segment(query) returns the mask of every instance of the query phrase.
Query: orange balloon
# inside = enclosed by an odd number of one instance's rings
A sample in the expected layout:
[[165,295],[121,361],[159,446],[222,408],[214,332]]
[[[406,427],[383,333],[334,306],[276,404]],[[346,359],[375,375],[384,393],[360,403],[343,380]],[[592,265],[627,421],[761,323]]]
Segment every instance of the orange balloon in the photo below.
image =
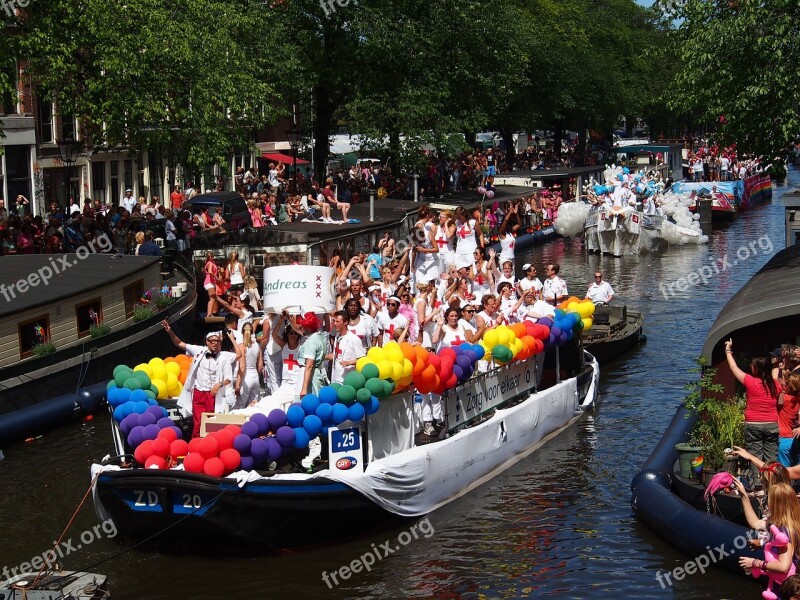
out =
[[572,302],[580,303],[582,300],[574,296],[571,296],[563,303],[565,306]]
[[416,380],[426,367],[427,365],[426,361],[421,360],[417,360],[414,365],[412,371],[412,377]]
[[164,359],[164,363],[166,364],[172,362],[178,363],[179,362],[176,358],[172,357],[168,357]]
[[409,359],[413,364],[417,361],[417,354],[413,345],[408,342],[404,342],[399,345],[402,351],[405,358]]
[[429,352],[425,348],[421,346],[415,346],[414,349],[417,357],[417,361],[423,361],[421,362],[427,361],[428,356]]
[[522,323],[515,323],[511,327],[515,334],[516,338],[521,338],[526,335],[527,331],[526,326]]

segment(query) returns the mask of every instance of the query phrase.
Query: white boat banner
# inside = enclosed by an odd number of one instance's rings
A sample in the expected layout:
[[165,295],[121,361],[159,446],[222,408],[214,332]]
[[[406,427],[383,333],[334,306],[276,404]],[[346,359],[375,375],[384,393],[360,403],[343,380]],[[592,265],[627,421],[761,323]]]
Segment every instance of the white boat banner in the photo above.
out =
[[519,395],[525,389],[528,394],[533,393],[534,383],[536,379],[536,359],[522,362],[515,362],[488,375],[469,380],[467,384],[460,386],[448,393],[446,402],[447,412],[448,430],[461,425],[489,409]]
[[319,313],[332,311],[335,307],[334,281],[336,276],[334,269],[327,267],[300,265],[266,267],[263,272],[264,285],[263,294],[264,311],[278,313],[285,309],[294,314],[309,312]]
[[635,212],[630,214],[630,222],[628,228],[631,233],[639,235],[640,231],[640,218],[641,218],[639,213]]

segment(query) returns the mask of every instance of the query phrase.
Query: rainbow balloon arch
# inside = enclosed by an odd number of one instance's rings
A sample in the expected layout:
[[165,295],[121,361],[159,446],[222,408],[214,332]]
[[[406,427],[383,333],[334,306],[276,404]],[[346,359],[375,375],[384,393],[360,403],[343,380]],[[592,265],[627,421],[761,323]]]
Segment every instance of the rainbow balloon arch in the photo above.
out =
[[409,343],[388,342],[385,346],[370,348],[366,356],[358,360],[355,370],[346,375],[342,384],[335,383],[321,388],[319,394],[308,394],[285,410],[275,409],[268,414],[256,413],[241,425],[229,425],[204,437],[185,441],[179,428],[157,400],[180,394],[192,359],[185,355],[164,359],[156,358],[132,368],[118,364],[106,391],[113,416],[137,463],[147,468],[166,469],[181,466],[185,471],[221,477],[239,470],[251,470],[266,462],[273,462],[292,450],[307,448],[312,439],[347,421],[358,423],[380,409],[380,400],[393,394],[413,389],[422,394],[433,393],[441,395],[470,379],[481,361],[500,366],[534,357],[547,349],[566,344],[592,325],[595,306],[591,301],[571,297],[556,308],[554,317],[497,326],[485,331],[480,341],[441,348],[435,353]]

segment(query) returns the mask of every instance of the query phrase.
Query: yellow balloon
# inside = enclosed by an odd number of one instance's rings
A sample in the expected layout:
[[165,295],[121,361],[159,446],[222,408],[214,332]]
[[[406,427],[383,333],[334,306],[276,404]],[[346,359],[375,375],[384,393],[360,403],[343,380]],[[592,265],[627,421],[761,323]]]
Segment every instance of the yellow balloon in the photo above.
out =
[[372,362],[367,356],[357,359],[356,366],[356,371],[361,372],[366,364],[368,364]]
[[508,346],[510,338],[509,334],[510,332],[508,328],[504,326],[497,327],[498,345]]
[[513,342],[511,347],[513,355],[515,356],[522,350],[524,345],[520,339],[515,339]]
[[393,370],[391,378],[395,381],[399,381],[404,375],[403,363],[397,362],[391,362],[392,367],[392,371]]
[[387,360],[394,362],[402,363],[403,359],[405,358],[401,348],[399,344],[395,341],[391,341],[384,346],[384,352]]
[[367,353],[367,358],[369,358],[371,362],[378,363],[387,359],[385,352],[381,347],[374,346],[369,349]]
[[413,370],[413,363],[409,359],[405,358],[403,360],[403,378],[412,376]]
[[148,364],[152,367],[159,366],[164,366],[165,364],[163,360],[159,357],[155,357],[150,360]]
[[167,384],[163,380],[159,379],[152,379],[151,384],[155,386],[158,390],[157,398],[160,399],[166,398],[167,388]]
[[173,389],[179,384],[178,379],[176,375],[172,373],[168,373],[165,380],[168,391]]
[[499,343],[499,337],[498,333],[495,329],[491,329],[486,331],[483,337],[482,341],[485,348],[489,351],[496,345]]
[[179,376],[181,369],[179,364],[175,362],[165,363],[165,367],[167,372],[175,375],[176,377]]
[[164,365],[151,365],[152,377],[155,379],[160,379],[166,381],[168,373]]
[[142,363],[138,365],[132,370],[137,371],[141,371],[147,374],[149,379],[153,380],[153,375],[151,367],[146,363]]
[[589,316],[589,308],[586,302],[583,302],[578,305],[577,311],[581,318],[585,318]]
[[380,360],[377,364],[379,371],[379,378],[385,380],[393,377],[394,374],[393,363],[387,360]]
[[512,328],[508,328],[509,340],[509,344],[513,343],[516,339],[516,335]]
[[582,320],[583,326],[583,330],[587,330],[591,327],[593,323],[593,319],[591,318],[583,318]]
[[578,310],[579,304],[578,302],[573,301],[569,303],[568,302],[567,307],[566,306],[567,311],[574,311]]
[[595,311],[596,306],[595,308],[594,302],[589,305],[589,316],[593,315],[593,314]]

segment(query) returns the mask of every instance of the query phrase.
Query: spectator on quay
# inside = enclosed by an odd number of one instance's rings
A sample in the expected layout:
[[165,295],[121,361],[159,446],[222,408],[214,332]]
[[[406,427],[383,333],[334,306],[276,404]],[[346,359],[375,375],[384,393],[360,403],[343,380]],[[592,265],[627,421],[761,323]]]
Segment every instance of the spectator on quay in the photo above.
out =
[[[155,256],[157,257],[162,255],[162,250],[154,241],[154,237],[153,232],[148,230],[144,235],[144,242],[139,246],[137,255],[142,256]],[[137,240],[138,242],[138,237],[142,232],[137,233]]]
[[335,196],[333,189],[333,179],[329,177],[326,180],[326,185],[322,192],[322,194],[329,203],[336,209],[341,210],[342,216],[342,221],[346,223],[348,222],[348,215],[351,205],[346,202],[339,202]]
[[137,256],[140,254],[140,250],[145,241],[145,233],[140,231],[135,233],[135,245],[133,250],[133,254]]
[[71,195],[68,202],[68,207],[67,214],[72,215],[76,212],[81,212],[81,209],[79,205]]
[[[120,206],[126,209],[129,213],[133,213],[133,209],[136,203],[136,201],[133,196],[133,192],[131,188],[127,188],[124,195],[120,201]],[[69,212],[72,213],[71,209]]]

